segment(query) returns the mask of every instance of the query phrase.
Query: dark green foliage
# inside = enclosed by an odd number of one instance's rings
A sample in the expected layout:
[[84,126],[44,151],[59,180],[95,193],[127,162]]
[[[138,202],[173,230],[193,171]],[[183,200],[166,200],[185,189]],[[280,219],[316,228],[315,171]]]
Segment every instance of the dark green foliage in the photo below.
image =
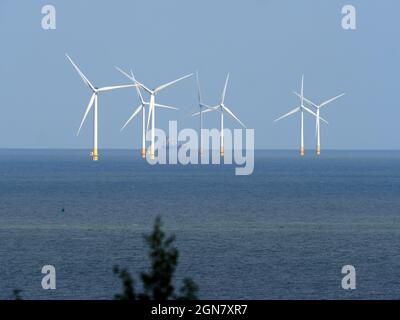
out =
[[149,253],[149,257],[151,261],[151,269],[149,273],[141,272],[141,278],[144,289],[144,294],[154,300],[166,300],[172,297],[174,289],[171,282],[172,281],[172,277],[176,267],[178,258],[178,250],[173,245],[175,238],[173,235],[167,238],[161,228],[161,220],[158,216],[155,221],[153,233],[144,237],[150,249]]
[[183,280],[183,285],[180,290],[180,295],[175,298],[178,300],[196,300],[197,298],[196,294],[198,291],[198,287],[195,282],[191,279],[190,278],[186,278],[184,279]]
[[123,289],[123,293],[115,296],[115,299],[122,300],[132,300],[136,299],[145,300],[157,300],[159,301],[171,299],[188,300],[193,300],[197,299],[197,295],[198,288],[194,281],[188,278],[183,279],[183,285],[179,291],[179,295],[175,294],[175,290],[172,281],[173,277],[178,261],[179,254],[178,249],[174,246],[175,236],[173,235],[167,237],[161,228],[162,226],[161,218],[157,217],[155,221],[153,232],[145,237],[145,241],[149,247],[149,256],[151,263],[151,268],[149,272],[143,272],[139,275],[143,285],[144,292],[136,295],[134,288],[134,281],[127,269],[120,269],[118,266],[114,267],[114,272],[122,281]]
[[18,289],[14,289],[13,292],[13,296],[14,300],[23,300],[22,296],[21,295],[22,290]]
[[134,281],[129,273],[126,268],[121,269],[117,266],[114,266],[113,270],[114,274],[115,274],[121,279],[123,287],[123,292],[122,294],[118,294],[113,297],[117,300],[134,300],[135,298],[134,285]]

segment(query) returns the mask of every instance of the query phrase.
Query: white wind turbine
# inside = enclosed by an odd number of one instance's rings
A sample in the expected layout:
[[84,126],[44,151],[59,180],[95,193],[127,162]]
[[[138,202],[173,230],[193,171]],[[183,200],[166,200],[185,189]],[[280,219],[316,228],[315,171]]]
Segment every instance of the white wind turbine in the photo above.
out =
[[201,156],[202,152],[202,143],[203,145],[202,138],[203,116],[203,112],[213,111],[209,106],[205,105],[202,101],[203,101],[201,91],[199,78],[198,71],[196,71],[196,77],[198,96],[198,102],[199,112],[196,112],[195,115],[200,115],[200,123],[199,142],[199,153]]
[[222,93],[221,99],[221,103],[220,104],[216,106],[210,107],[204,104],[201,105],[206,108],[208,108],[195,113],[192,115],[198,115],[206,112],[215,111],[219,111],[221,116],[220,120],[221,124],[220,139],[220,155],[224,157],[224,131],[223,133],[224,127],[224,112],[226,112],[242,125],[245,129],[246,127],[241,120],[239,120],[233,113],[225,104],[225,99],[227,87],[229,79],[229,73],[226,78],[225,84]]
[[[304,75],[302,76],[301,85],[301,94],[299,95],[301,102],[300,106],[290,111],[286,114],[282,116],[275,120],[274,121],[276,122],[281,120],[295,113],[300,112],[301,118],[301,136],[300,151],[300,155],[304,157],[304,110],[316,117],[318,116],[312,111],[308,108],[304,106]],[[327,123],[328,122],[321,117],[320,118],[321,120]]]
[[98,150],[98,93],[117,89],[131,87],[136,86],[136,84],[124,85],[112,86],[108,86],[99,88],[92,85],[92,84],[79,68],[73,61],[67,53],[66,56],[78,73],[84,82],[93,92],[88,105],[85,112],[79,128],[76,135],[79,135],[80,131],[87,116],[93,105],[94,105],[93,130],[93,143],[92,160],[97,161],[99,157]]
[[[144,100],[140,90],[140,86],[138,84],[136,87],[137,93],[141,103],[137,109],[133,112],[131,116],[124,125],[121,129],[121,131],[125,128],[130,121],[141,111],[142,111],[142,148],[141,152],[142,158],[145,158],[146,154],[145,131],[146,133],[145,116],[145,107],[150,105],[150,103],[145,101]],[[137,84],[137,82],[131,69],[130,71],[130,75],[118,67],[115,68],[130,79],[136,84]],[[177,110],[177,108],[160,104],[154,103],[155,107],[157,107]]]
[[[176,83],[193,75],[193,73],[182,77],[175,80],[162,85],[152,90],[147,87],[140,82],[135,79],[135,78],[128,75],[124,72],[121,72],[126,76],[135,82],[135,84],[139,86],[149,93],[150,97],[150,102],[144,104],[149,105],[149,112],[147,126],[148,128],[150,123],[150,117],[151,119],[151,135],[150,158],[154,159],[155,155],[154,151],[155,131],[155,107],[158,107],[172,109],[177,109],[177,108],[164,105],[155,103],[155,96],[162,90]],[[123,71],[120,68],[119,71]]]
[[[345,93],[343,93],[322,103],[318,105],[307,99],[303,96],[304,101],[315,107],[317,111],[316,116],[316,132],[317,142],[316,151],[317,155],[320,155],[321,151],[320,146],[321,139],[320,138],[320,118],[321,120],[320,113],[320,108],[321,108],[336,100],[345,95]],[[294,92],[297,96],[301,97],[301,95],[296,92]]]

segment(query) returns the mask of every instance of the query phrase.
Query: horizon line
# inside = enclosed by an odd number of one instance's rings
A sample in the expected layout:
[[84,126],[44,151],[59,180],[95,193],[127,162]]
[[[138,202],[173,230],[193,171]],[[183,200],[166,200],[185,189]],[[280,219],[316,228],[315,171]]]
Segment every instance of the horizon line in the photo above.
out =
[[[0,147],[0,150],[72,150],[87,151],[91,151],[91,148],[77,148],[67,147],[63,148],[49,147]],[[337,148],[325,148],[324,151],[400,151],[400,148],[382,148],[378,149],[378,148],[346,148],[341,149]],[[255,148],[254,151],[298,151],[298,148],[291,148],[293,149],[285,148]],[[141,148],[109,148],[102,148],[99,150],[120,151],[141,151]],[[316,148],[306,148],[305,151],[314,151]],[[208,149],[211,150],[219,150],[219,147],[214,149]],[[232,151],[234,149],[225,149],[228,151]],[[245,150],[250,150],[248,149],[242,149]]]

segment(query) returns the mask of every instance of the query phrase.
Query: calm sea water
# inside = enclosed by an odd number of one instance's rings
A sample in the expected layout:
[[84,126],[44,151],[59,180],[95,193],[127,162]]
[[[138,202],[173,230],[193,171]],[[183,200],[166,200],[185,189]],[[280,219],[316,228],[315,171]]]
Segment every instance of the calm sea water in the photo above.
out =
[[[111,273],[114,264],[128,267],[135,275],[149,266],[142,235],[150,231],[155,215],[162,215],[166,231],[176,233],[180,256],[176,277],[178,285],[182,277],[190,276],[200,285],[200,298],[217,299],[365,299],[400,299],[400,152],[392,151],[367,152],[325,151],[319,159],[311,152],[303,159],[294,151],[256,151],[255,170],[252,176],[235,176],[232,165],[184,166],[178,165],[152,166],[141,160],[138,151],[103,151],[99,163],[90,162],[87,151],[0,150],[0,299],[10,298],[13,288],[22,288],[24,299],[110,299],[120,291],[120,281]],[[341,267],[348,264],[355,265],[357,272],[357,290],[349,292],[341,289]],[[57,271],[57,289],[51,292],[41,289],[41,267],[46,264],[53,264]]]

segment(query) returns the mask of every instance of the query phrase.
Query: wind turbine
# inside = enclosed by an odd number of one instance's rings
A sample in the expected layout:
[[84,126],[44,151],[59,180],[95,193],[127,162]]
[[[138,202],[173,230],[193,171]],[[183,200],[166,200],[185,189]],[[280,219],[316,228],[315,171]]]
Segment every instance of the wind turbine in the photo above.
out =
[[[289,116],[298,112],[300,112],[301,122],[301,134],[300,151],[300,155],[304,157],[304,111],[305,111],[311,114],[316,117],[318,116],[312,111],[308,108],[304,106],[304,75],[302,76],[301,85],[301,94],[299,95],[301,102],[300,106],[290,111],[286,114],[274,120],[276,122],[281,120]],[[327,123],[328,122],[321,117],[320,118],[321,120]]]
[[[329,99],[322,103],[318,105],[317,105],[308,99],[307,100],[304,96],[303,98],[306,102],[315,107],[317,111],[316,116],[316,133],[317,141],[316,154],[320,156],[321,151],[320,146],[320,108],[321,108],[336,100],[345,95],[345,93],[343,93],[333,98]],[[294,92],[297,96],[301,97],[301,95],[296,92]]]
[[147,126],[148,128],[150,123],[150,117],[151,119],[151,135],[150,158],[154,159],[155,156],[154,151],[155,129],[155,107],[158,107],[172,109],[177,109],[177,108],[159,104],[155,103],[155,96],[162,90],[176,83],[193,75],[193,73],[182,77],[175,80],[159,86],[154,89],[150,89],[137,80],[133,77],[128,75],[124,72],[118,68],[118,70],[130,79],[134,81],[136,85],[140,86],[143,89],[150,94],[150,102],[144,104],[149,105],[149,112]]
[[196,112],[195,115],[200,115],[200,125],[199,144],[199,153],[201,156],[202,152],[202,144],[203,146],[202,140],[202,136],[203,116],[203,112],[213,111],[209,106],[205,105],[202,101],[203,101],[201,91],[199,78],[198,71],[196,71],[196,77],[198,96],[198,102],[199,112]]
[[219,111],[221,116],[220,121],[221,125],[220,140],[220,155],[224,157],[224,112],[226,112],[242,125],[245,129],[246,127],[241,120],[239,120],[233,113],[225,104],[225,99],[227,87],[229,79],[229,74],[227,74],[227,75],[221,98],[221,102],[218,106],[210,107],[202,103],[202,107],[208,108],[206,109],[201,111],[193,114],[193,115],[197,115],[203,113],[213,111]]
[[93,143],[92,160],[97,161],[99,157],[98,150],[98,93],[123,88],[131,87],[137,84],[124,85],[112,86],[108,86],[99,88],[92,85],[92,84],[79,68],[73,61],[67,53],[66,56],[80,76],[85,84],[93,91],[92,95],[90,99],[79,128],[76,135],[79,135],[80,131],[87,116],[93,105],[94,105],[93,130]]
[[[144,101],[143,97],[140,90],[140,86],[136,85],[136,86],[137,93],[141,103],[137,109],[133,112],[131,116],[124,125],[121,129],[121,131],[125,128],[130,121],[141,111],[142,111],[142,148],[141,152],[142,158],[145,158],[146,154],[145,133],[146,129],[145,120],[145,114],[146,112],[144,107],[149,106],[149,102]],[[118,67],[115,68],[119,71],[134,82],[134,83],[137,84],[136,80],[132,71],[131,69],[130,71],[130,75]],[[177,108],[163,105],[154,103],[156,107],[171,109],[177,110]]]
[[[138,96],[140,100],[140,105],[135,110],[130,117],[126,122],[121,129],[121,131],[125,128],[132,119],[141,111],[142,111],[142,145],[141,154],[142,158],[145,158],[146,154],[145,135],[145,116],[146,112],[145,107],[148,103],[144,101],[143,97],[140,90],[139,86],[136,85],[135,89],[136,89]],[[136,84],[133,72],[130,69],[130,75],[129,75],[122,70],[116,66],[117,70],[118,70],[129,78]]]

